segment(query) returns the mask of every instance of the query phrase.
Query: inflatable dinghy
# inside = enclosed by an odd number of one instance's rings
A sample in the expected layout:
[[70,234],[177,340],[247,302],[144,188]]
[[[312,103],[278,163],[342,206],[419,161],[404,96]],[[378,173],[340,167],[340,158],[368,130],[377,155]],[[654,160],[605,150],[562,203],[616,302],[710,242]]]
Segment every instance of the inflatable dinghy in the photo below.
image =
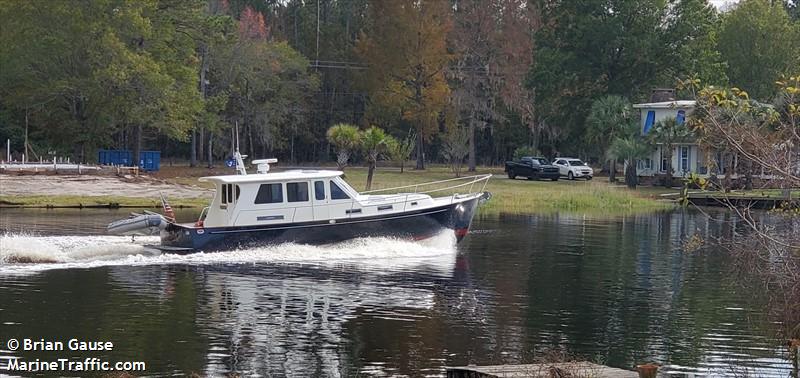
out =
[[109,233],[121,235],[156,235],[167,226],[169,222],[160,214],[148,211],[146,211],[142,214],[138,213],[131,213],[129,218],[118,220],[111,223],[106,227]]

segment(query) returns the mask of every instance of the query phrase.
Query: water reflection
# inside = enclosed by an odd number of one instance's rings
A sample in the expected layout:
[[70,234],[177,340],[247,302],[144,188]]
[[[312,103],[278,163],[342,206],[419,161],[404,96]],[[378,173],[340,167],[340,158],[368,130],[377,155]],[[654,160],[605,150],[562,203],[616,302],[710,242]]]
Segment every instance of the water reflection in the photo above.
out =
[[[741,292],[730,274],[726,255],[707,246],[688,253],[682,246],[694,233],[704,237],[732,235],[737,220],[720,213],[725,222],[716,223],[695,212],[672,213],[604,219],[559,214],[527,217],[507,216],[477,220],[474,233],[455,249],[450,238],[428,245],[388,240],[364,240],[345,246],[308,247],[292,245],[179,260],[168,256],[142,257],[137,264],[124,259],[88,269],[73,265],[68,269],[33,269],[34,274],[0,274],[0,335],[59,338],[80,337],[112,339],[119,347],[107,356],[116,360],[139,358],[148,362],[148,374],[183,374],[194,372],[211,376],[232,372],[273,376],[438,375],[449,365],[528,362],[547,348],[560,348],[572,354],[626,368],[646,360],[662,363],[668,372],[722,375],[744,370],[762,376],[786,376],[790,368],[780,342],[771,338],[773,327],[764,317],[757,293]],[[0,356],[33,358],[42,354],[14,354],[0,349]]]

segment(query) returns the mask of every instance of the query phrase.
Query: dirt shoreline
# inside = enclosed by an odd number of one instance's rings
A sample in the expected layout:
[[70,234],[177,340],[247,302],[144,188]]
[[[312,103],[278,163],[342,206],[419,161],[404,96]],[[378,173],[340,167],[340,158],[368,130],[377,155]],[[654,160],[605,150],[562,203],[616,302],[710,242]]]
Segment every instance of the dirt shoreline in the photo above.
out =
[[99,175],[0,175],[0,196],[8,197],[23,196],[70,196],[93,197],[105,196],[139,198],[158,199],[162,193],[169,198],[185,199],[190,198],[211,198],[214,190],[195,186],[172,183],[146,176],[131,177],[103,176]]

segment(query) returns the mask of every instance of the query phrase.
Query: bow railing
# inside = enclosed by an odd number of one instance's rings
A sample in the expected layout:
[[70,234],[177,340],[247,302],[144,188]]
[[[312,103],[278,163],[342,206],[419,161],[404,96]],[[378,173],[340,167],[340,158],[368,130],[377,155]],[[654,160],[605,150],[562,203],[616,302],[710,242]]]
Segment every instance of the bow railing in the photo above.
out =
[[[387,194],[403,193],[404,194],[424,194],[439,193],[447,191],[454,191],[460,188],[469,188],[466,192],[458,194],[467,194],[483,192],[492,174],[484,174],[482,175],[477,175],[422,183],[360,192],[360,194],[378,194],[392,192]],[[474,191],[476,184],[480,186],[480,190]],[[405,189],[414,189],[409,192]],[[436,187],[443,185],[443,187]]]

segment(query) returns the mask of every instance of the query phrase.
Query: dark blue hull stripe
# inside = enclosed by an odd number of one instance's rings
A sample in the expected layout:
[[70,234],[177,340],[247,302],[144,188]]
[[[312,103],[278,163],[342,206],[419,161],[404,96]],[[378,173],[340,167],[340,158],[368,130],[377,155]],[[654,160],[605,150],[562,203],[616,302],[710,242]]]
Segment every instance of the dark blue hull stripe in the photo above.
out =
[[[389,216],[383,217],[370,217],[370,219],[360,220],[352,220],[352,218],[344,218],[346,221],[330,223],[330,221],[322,221],[304,225],[292,226],[281,226],[261,228],[245,228],[233,230],[223,230],[215,231],[212,229],[206,229],[210,234],[230,233],[268,231],[303,228],[307,228],[325,226],[337,226],[358,223],[382,221],[429,215],[449,211],[449,208],[445,208],[439,210],[428,212],[405,215],[393,217]],[[190,228],[185,228],[188,230],[193,230]],[[252,227],[250,226],[241,226],[244,227]]]

